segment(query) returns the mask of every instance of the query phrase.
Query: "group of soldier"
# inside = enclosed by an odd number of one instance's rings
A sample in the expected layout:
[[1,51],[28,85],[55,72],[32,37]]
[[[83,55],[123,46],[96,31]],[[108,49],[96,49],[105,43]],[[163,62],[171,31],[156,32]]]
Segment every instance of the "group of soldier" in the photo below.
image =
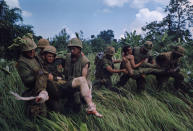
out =
[[[88,77],[90,62],[81,50],[83,48],[81,40],[77,38],[73,38],[69,41],[68,46],[70,52],[63,58],[58,57],[56,54],[56,48],[50,45],[48,40],[44,39],[40,39],[37,46],[33,39],[33,38],[26,35],[21,38],[23,43],[20,57],[17,63],[17,69],[26,89],[23,94],[24,97],[36,96],[36,100],[26,101],[26,113],[31,117],[35,117],[41,115],[46,116],[48,111],[52,111],[61,112],[61,100],[66,100],[66,106],[71,106],[73,111],[79,111],[81,106],[82,99],[87,105],[86,111],[88,114],[92,114],[98,117],[103,117],[96,109],[96,105],[92,101],[91,89],[92,85]],[[104,54],[101,54],[100,58],[96,57],[95,61],[96,69],[94,86],[104,86],[112,90],[113,86],[111,79],[112,73],[121,73],[120,80],[116,85],[119,86],[124,86],[130,78],[135,79],[137,84],[137,92],[142,92],[145,88],[145,75],[152,74],[156,76],[159,89],[162,85],[171,75],[175,80],[174,85],[176,89],[182,88],[183,87],[182,83],[184,78],[179,69],[179,60],[184,54],[184,48],[178,46],[171,52],[162,53],[155,59],[152,57],[151,52],[153,45],[151,41],[147,41],[140,47],[134,47],[133,49],[128,45],[123,47],[122,52],[122,60],[112,60],[116,50],[112,47],[107,47],[104,52]],[[115,69],[114,63],[121,63],[120,69]]]
[[[112,47],[107,47],[103,54],[101,53],[97,55],[99,56],[95,58],[95,62],[96,68],[95,76],[96,80],[95,79],[94,85],[98,86],[102,86],[103,85],[107,88],[112,89],[114,90],[111,79],[111,77],[113,73],[117,73],[121,74],[120,79],[116,85],[117,86],[123,86],[127,83],[130,78],[132,78],[136,80],[137,87],[137,91],[138,93],[142,93],[145,89],[145,85],[146,81],[145,79],[145,75],[151,74],[156,76],[157,82],[157,89],[160,90],[162,89],[163,83],[167,81],[169,77],[173,77],[174,79],[174,86],[178,91],[178,89],[182,89],[183,91],[184,85],[184,78],[181,72],[180,71],[180,59],[184,54],[185,51],[183,47],[179,46],[174,47],[172,51],[160,53],[156,58],[153,57],[151,52],[152,52],[153,43],[151,41],[147,41],[142,45],[144,46],[136,47],[133,48],[128,44],[122,48],[122,60],[114,60],[112,59],[114,54],[115,54],[115,49]],[[120,65],[120,69],[115,69],[114,67],[114,63],[121,63]]]
[[[91,86],[90,82],[88,78],[88,71],[90,63],[86,57],[81,51],[82,47],[82,43],[79,39],[75,38],[71,39],[68,46],[70,53],[66,55],[65,62],[62,58],[57,58],[56,53],[56,48],[50,45],[48,40],[44,39],[40,39],[37,45],[34,41],[33,38],[26,35],[22,37],[22,42],[23,42],[22,46],[21,55],[17,63],[17,69],[20,76],[26,88],[25,92],[23,93],[23,97],[37,96],[35,100],[27,101],[26,104],[26,111],[27,115],[33,118],[40,115],[46,116],[48,111],[52,111],[61,112],[61,100],[66,100],[66,105],[71,106],[73,111],[79,111],[81,106],[82,98],[87,105],[86,111],[88,114],[92,114],[98,117],[102,117],[102,115],[96,111],[96,106],[92,100],[91,90]],[[36,47],[38,47],[39,51],[35,51]]]

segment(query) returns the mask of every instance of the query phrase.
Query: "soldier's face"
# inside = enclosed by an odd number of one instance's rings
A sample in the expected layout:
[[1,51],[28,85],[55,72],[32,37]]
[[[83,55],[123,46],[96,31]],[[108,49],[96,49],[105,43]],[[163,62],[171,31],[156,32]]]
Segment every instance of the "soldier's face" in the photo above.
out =
[[174,59],[178,59],[179,58],[183,56],[177,53],[173,52],[173,57]]
[[147,51],[144,47],[142,50],[142,53],[146,54],[148,51],[148,49]]
[[53,63],[55,59],[55,55],[51,53],[46,53],[45,58],[48,63]]
[[132,48],[129,47],[128,50],[128,54],[132,54]]
[[79,55],[81,51],[80,48],[76,47],[71,47],[69,48],[72,55],[75,56]]
[[27,57],[32,58],[34,58],[35,54],[35,50],[33,49],[34,50],[27,51],[25,52],[27,56]]

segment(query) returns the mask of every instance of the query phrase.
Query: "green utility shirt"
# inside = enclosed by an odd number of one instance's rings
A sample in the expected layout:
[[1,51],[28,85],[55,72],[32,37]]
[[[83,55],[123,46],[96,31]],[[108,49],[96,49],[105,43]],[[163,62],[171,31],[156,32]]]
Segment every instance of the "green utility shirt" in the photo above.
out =
[[71,59],[71,55],[69,52],[66,56],[65,64],[64,69],[65,79],[68,80],[72,80],[74,78],[82,76],[82,71],[86,64],[90,64],[90,63],[87,57],[85,56],[80,55],[76,62],[72,62]]
[[108,58],[105,56],[104,56],[102,60],[103,66],[100,68],[102,69],[101,72],[101,76],[104,78],[110,78],[112,75],[112,73],[108,71],[107,72],[107,68],[106,70],[107,66],[111,66],[114,70],[114,65],[113,60]]
[[[149,51],[145,54],[141,53],[140,48],[142,47],[134,47],[133,51],[134,59],[136,64],[143,60],[147,58],[150,59],[148,58],[152,57],[152,55],[151,51]],[[147,62],[145,62],[140,66],[143,67],[154,67],[156,66],[152,64]]]

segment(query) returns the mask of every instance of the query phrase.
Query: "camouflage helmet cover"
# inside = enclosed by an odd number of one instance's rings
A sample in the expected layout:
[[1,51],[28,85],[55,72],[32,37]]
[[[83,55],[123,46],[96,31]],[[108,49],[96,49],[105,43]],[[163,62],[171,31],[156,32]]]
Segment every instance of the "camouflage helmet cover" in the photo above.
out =
[[43,49],[43,53],[48,52],[48,53],[52,53],[52,54],[56,55],[56,48],[53,46],[47,46]]
[[143,44],[143,48],[147,51],[151,50],[153,46],[153,43],[150,41],[145,41],[144,46]]
[[34,40],[27,37],[23,37],[23,41],[24,41],[22,48],[22,51],[29,51],[34,49],[38,47],[37,46],[34,41]]
[[43,38],[39,40],[38,43],[38,48],[45,48],[45,47],[50,45],[49,41],[47,39],[43,39]]
[[185,49],[181,46],[177,46],[175,47],[173,52],[175,52],[175,53],[180,55],[183,56],[185,52]]
[[106,48],[104,53],[108,55],[114,55],[115,53],[115,48],[111,46],[110,46]]
[[73,38],[69,41],[68,46],[69,47],[73,47],[71,46],[80,47],[82,49],[83,48],[81,40],[80,40],[77,38]]

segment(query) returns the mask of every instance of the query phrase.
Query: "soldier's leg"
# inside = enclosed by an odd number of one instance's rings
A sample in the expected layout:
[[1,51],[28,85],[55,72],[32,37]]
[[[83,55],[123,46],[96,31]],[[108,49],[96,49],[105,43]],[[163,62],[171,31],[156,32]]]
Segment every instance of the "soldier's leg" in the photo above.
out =
[[124,86],[126,84],[130,77],[129,75],[123,74],[120,78],[120,79],[116,85],[119,86]]
[[179,72],[174,72],[173,74],[172,72],[170,76],[174,78],[175,79],[174,83],[174,87],[177,89],[182,89],[183,91],[184,87],[185,87],[183,81],[184,83],[184,76]]
[[106,88],[110,89],[113,88],[112,82],[111,78],[105,78],[104,80],[104,84]]
[[72,82],[72,88],[78,88],[79,86],[81,95],[83,97],[87,104],[93,103],[92,102],[91,90],[89,88],[87,81],[85,77],[77,77],[79,78],[74,78]]
[[31,102],[27,102],[26,109],[27,107],[26,112],[28,117],[32,118],[32,119],[37,117],[38,116],[47,116],[47,108],[45,104],[45,103],[38,104],[34,101],[29,101]]
[[99,88],[103,85],[102,80],[101,78],[95,78],[95,80],[93,82],[93,87]]
[[165,71],[163,69],[153,68],[138,68],[140,69],[134,70],[133,76],[137,76],[136,77],[141,75],[142,74],[152,74],[156,75],[159,74],[159,75],[164,73]]
[[145,90],[145,86],[146,82],[145,77],[142,75],[136,78],[137,90],[138,93],[141,93],[141,91]]
[[96,107],[92,100],[91,90],[89,88],[88,83],[85,77],[77,77],[79,78],[74,78],[72,81],[72,88],[78,88],[79,86],[80,90],[80,93],[81,95],[84,99],[88,106],[87,110],[88,112],[93,114],[99,117],[101,117],[103,116],[96,111]]
[[81,99],[81,95],[80,91],[76,91],[75,93],[74,91],[73,97],[71,102],[73,103],[72,106],[73,111],[77,113],[81,111],[81,107],[82,103]]
[[160,90],[162,89],[163,85],[167,80],[168,82],[169,76],[168,75],[160,74],[156,74],[155,77],[156,75],[157,85],[157,89]]
[[48,110],[53,111],[59,112],[60,106],[60,101],[59,103],[60,98],[59,100],[58,89],[57,84],[55,82],[51,81],[48,80],[47,84],[47,88],[46,89],[49,95],[49,99],[46,103]]

